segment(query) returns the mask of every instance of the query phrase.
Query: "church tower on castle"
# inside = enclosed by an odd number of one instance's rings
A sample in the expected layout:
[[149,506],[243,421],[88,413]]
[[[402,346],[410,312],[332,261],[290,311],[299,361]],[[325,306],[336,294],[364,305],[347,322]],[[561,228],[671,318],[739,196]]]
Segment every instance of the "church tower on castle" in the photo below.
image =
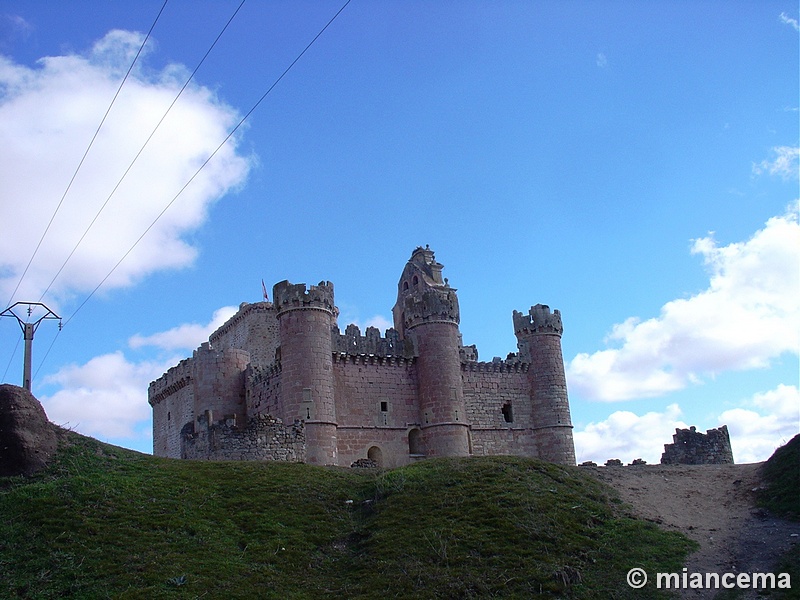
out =
[[394,324],[402,339],[408,339],[415,349],[417,378],[419,389],[419,421],[426,456],[465,456],[470,454],[470,438],[465,405],[460,353],[462,343],[459,329],[460,315],[456,292],[442,276],[443,265],[435,261],[433,252],[428,247],[415,249],[402,274],[398,286],[398,298],[393,310]]
[[395,467],[428,457],[508,454],[533,457],[562,464],[576,464],[561,345],[563,329],[560,313],[538,303],[525,315],[515,310],[512,317],[519,352],[481,363],[475,346],[463,346],[458,298],[429,247],[414,249],[400,276],[393,314],[394,326],[383,333],[369,326],[363,334],[355,324],[340,332],[332,282],[309,286],[282,281],[273,287],[273,302],[242,303],[239,312],[221,327],[196,352],[149,386],[149,402],[153,408],[154,454],[167,457],[218,460],[289,460],[323,465]]

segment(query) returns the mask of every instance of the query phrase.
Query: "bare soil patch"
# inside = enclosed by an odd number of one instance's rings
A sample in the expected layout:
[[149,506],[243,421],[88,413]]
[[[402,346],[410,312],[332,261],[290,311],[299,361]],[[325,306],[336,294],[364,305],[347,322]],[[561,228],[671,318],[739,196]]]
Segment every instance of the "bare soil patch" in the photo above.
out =
[[[760,473],[763,463],[736,465],[643,465],[619,467],[583,467],[617,490],[622,500],[631,505],[637,515],[666,529],[679,531],[700,544],[699,550],[689,556],[686,565],[688,572],[740,573],[771,572],[780,556],[794,547],[799,552],[800,523],[775,518],[755,505],[756,491],[762,484]],[[716,590],[685,590],[681,597],[695,599],[714,598]],[[740,598],[758,598],[756,592],[749,592]]]

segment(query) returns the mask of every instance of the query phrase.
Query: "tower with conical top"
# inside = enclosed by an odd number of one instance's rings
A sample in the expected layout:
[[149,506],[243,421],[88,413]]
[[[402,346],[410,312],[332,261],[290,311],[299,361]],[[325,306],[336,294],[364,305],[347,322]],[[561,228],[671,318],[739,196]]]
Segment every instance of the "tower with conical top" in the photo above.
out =
[[393,309],[394,326],[402,338],[413,346],[416,360],[420,428],[422,432],[422,448],[426,456],[464,456],[470,454],[469,428],[466,412],[460,359],[461,337],[459,329],[460,314],[456,292],[442,276],[443,265],[437,262],[429,247],[419,247],[414,250],[399,279],[397,301]]
[[574,465],[576,461],[573,440],[572,429],[561,343],[563,328],[560,312],[556,310],[552,312],[547,305],[537,304],[526,315],[517,311],[513,312],[514,331],[518,341],[519,354],[522,361],[529,363],[528,377],[532,404],[533,432],[538,457],[551,462]]

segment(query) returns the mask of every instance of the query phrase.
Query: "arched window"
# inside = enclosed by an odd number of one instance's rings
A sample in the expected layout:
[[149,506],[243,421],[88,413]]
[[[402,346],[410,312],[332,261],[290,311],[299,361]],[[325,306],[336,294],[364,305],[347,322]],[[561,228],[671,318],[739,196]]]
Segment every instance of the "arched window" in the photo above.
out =
[[409,285],[407,281],[403,281],[403,289],[404,291],[409,289]]
[[414,275],[413,280],[412,279],[413,283],[414,286],[418,285],[419,281],[418,276],[416,275]]

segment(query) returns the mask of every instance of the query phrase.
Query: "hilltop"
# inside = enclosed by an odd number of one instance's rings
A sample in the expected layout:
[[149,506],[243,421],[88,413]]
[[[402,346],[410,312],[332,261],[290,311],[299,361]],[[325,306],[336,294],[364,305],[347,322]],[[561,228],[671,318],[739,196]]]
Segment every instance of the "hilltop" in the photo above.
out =
[[58,453],[48,468],[29,478],[0,478],[0,596],[30,598],[321,598],[527,598],[534,594],[570,598],[648,597],[649,591],[633,594],[624,581],[631,564],[654,570],[678,570],[696,543],[633,516],[613,490],[579,468],[514,457],[427,460],[392,471],[370,471],[274,462],[207,462],[160,459],[119,448],[61,430]]
[[[762,465],[620,467],[615,469],[566,467],[531,459],[508,457],[432,459],[394,470],[363,470],[274,462],[211,462],[159,459],[58,429],[59,449],[49,467],[31,477],[0,477],[0,597],[8,598],[528,598],[535,596],[574,598],[666,598],[651,587],[632,591],[624,576],[633,565],[651,572],[677,572],[686,563],[691,570],[729,570],[745,549],[752,560],[766,557],[759,544],[776,521],[753,503],[765,501],[777,512],[796,519],[796,444],[782,452],[783,460]],[[785,552],[783,565],[797,573],[791,552]],[[781,521],[777,530],[788,536],[787,521]]]

